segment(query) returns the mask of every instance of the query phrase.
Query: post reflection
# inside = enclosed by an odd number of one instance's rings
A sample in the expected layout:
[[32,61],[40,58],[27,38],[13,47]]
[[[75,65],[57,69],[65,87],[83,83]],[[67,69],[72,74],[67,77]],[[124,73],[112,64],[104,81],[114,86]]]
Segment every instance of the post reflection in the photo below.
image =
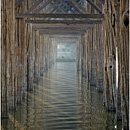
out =
[[40,77],[40,79],[37,83],[33,83],[34,90],[26,93],[25,99],[22,103],[18,105],[17,110],[11,110],[9,114],[9,119],[2,120],[2,128],[5,130],[55,130],[59,129],[80,130],[110,130],[115,129],[115,124],[119,130],[121,129],[120,125],[116,123],[115,118],[115,114],[106,112],[103,105],[103,96],[101,93],[97,93],[96,86],[90,86],[89,82],[86,79],[76,72],[76,62],[58,62],[53,66],[46,72],[44,72],[44,75]]

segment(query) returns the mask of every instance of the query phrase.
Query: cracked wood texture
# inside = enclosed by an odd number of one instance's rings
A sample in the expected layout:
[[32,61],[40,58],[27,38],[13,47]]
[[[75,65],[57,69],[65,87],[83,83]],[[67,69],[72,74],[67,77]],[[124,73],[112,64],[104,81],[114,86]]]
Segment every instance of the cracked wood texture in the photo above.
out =
[[[1,12],[2,16],[2,34],[1,38],[2,52],[1,63],[2,61],[1,78],[1,86],[2,84],[1,91],[2,91],[1,95],[2,111],[2,118],[8,118],[8,111],[11,109],[16,109],[18,104],[25,98],[25,92],[28,91],[33,90],[33,82],[37,82],[37,81],[40,76],[40,72],[42,76],[43,75],[43,71],[46,71],[51,65],[54,61],[56,55],[55,54],[56,49],[55,47],[55,43],[53,44],[49,37],[44,35],[43,36],[46,40],[40,37],[39,33],[38,31],[34,31],[33,28],[32,24],[27,24],[25,23],[25,19],[15,19],[15,13],[24,13],[28,10],[27,9],[31,7],[33,3],[33,0],[31,0],[23,1],[20,5],[20,6],[15,9],[15,0],[10,1],[4,0],[2,0],[2,8]],[[46,58],[43,57],[45,57],[43,52],[46,52]],[[41,48],[45,50],[41,52]]]
[[[105,66],[104,73],[104,100],[106,109],[111,111],[112,110],[116,110],[117,116],[117,120],[121,120],[122,118],[123,129],[129,129],[129,116],[128,118],[129,112],[129,105],[128,101],[129,101],[128,97],[129,93],[129,62],[128,64],[129,56],[129,16],[128,18],[129,12],[129,6],[128,8],[129,3],[128,0],[106,0],[105,4],[103,7],[104,14],[103,27],[103,40],[105,44],[104,51],[104,68]],[[118,76],[116,80],[116,77],[116,76],[118,72]],[[116,66],[117,63],[118,69]]]

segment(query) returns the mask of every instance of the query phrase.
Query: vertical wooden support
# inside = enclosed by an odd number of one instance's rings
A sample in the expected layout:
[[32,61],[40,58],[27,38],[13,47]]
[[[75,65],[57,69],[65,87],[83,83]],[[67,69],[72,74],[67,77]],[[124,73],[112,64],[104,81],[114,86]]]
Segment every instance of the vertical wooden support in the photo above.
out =
[[28,25],[27,26],[27,44],[26,42],[27,46],[27,90],[29,91],[33,90],[33,86],[34,74],[34,57],[35,59],[34,54],[35,54],[34,51],[34,46],[35,48],[34,43],[35,45],[34,41],[35,43],[34,34],[32,29],[32,25],[30,24]]
[[[117,120],[121,120],[122,117],[122,123],[123,129],[129,129],[129,119],[128,115],[129,103],[128,95],[129,89],[129,82],[128,78],[129,72],[129,66],[127,60],[128,62],[129,56],[129,28],[129,15],[128,0],[122,1],[124,0],[122,0],[118,2],[114,2],[110,1],[106,1],[105,5],[103,6],[105,15],[103,23],[103,41],[105,42],[104,55],[104,79],[105,85],[104,90],[105,104],[108,110],[115,110],[116,108],[116,112],[117,116],[116,115]],[[115,78],[116,76],[116,72],[118,72],[118,76],[116,80]],[[116,68],[116,63],[118,63],[118,68]],[[118,61],[116,61],[116,57],[118,57]],[[117,49],[117,54],[116,52]],[[117,79],[117,84],[116,82]]]
[[37,83],[38,81],[39,76],[40,78],[40,36],[39,31],[35,31],[35,55],[34,68],[34,82]]
[[127,0],[120,0],[120,37],[119,54],[119,62],[120,66],[119,71],[121,72],[120,75],[121,87],[120,85],[121,95],[121,103],[122,117],[123,129],[129,129],[129,61],[128,63],[129,55],[129,1]]
[[[27,89],[26,76],[26,62],[27,64],[26,59],[27,55],[26,54],[26,24],[24,19],[16,19],[16,36],[15,34],[16,38],[17,54],[17,68],[18,66],[17,73],[18,73],[17,80],[18,89],[17,90],[17,97],[16,99],[17,103],[21,103],[22,99],[24,98],[26,89]],[[16,12],[20,13],[24,13],[26,9],[26,5],[25,7],[26,3],[24,2],[22,2],[21,6],[15,10]]]
[[1,117],[3,118],[7,118],[8,116],[8,109],[13,109],[15,105],[14,102],[14,95],[16,88],[15,83],[16,75],[16,71],[14,71],[16,67],[16,63],[15,62],[17,54],[16,55],[15,38],[15,0],[10,1],[4,0],[1,1],[2,7],[1,9],[2,21],[1,25],[2,27],[1,44],[2,48],[2,55],[1,59],[2,67],[1,73],[2,73],[1,81],[2,79],[1,86],[2,86],[1,89],[2,93],[1,94],[1,105],[2,103],[1,112]]

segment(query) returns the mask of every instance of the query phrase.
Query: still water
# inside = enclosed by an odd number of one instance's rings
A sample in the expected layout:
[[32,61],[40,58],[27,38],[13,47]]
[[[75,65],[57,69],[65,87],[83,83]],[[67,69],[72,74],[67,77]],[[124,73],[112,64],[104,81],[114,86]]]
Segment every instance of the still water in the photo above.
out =
[[97,92],[95,86],[90,86],[85,79],[86,78],[81,78],[81,74],[77,74],[76,67],[76,62],[65,62],[67,63],[62,62],[58,62],[48,70],[48,71],[44,73],[44,76],[41,76],[39,82],[34,84],[34,91],[26,93],[26,97],[24,101],[18,106],[16,111],[12,110],[9,113],[9,119],[2,120],[2,128],[5,130],[116,130],[115,126],[119,130],[121,129],[119,124],[116,123],[115,118],[115,114],[106,112],[103,105],[103,94]]

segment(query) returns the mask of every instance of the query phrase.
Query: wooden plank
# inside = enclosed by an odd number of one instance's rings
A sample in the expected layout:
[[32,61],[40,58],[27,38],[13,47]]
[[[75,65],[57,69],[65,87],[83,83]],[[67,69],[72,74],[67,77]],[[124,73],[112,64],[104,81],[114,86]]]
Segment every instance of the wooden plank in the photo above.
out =
[[29,13],[33,11],[43,0],[39,0],[29,9],[28,9],[26,13]]
[[78,3],[74,0],[70,0],[71,3],[75,3],[73,4],[75,5],[83,12],[81,13],[86,13],[86,10]]
[[80,37],[78,36],[73,36],[65,35],[67,36],[58,35],[60,36],[50,35],[49,38],[60,38],[58,39],[63,38],[69,39],[67,38],[73,38],[78,39]]
[[[66,7],[62,2],[61,9],[66,13],[68,13],[67,9],[66,11]],[[72,19],[75,20],[75,18]],[[65,9],[64,10],[64,8],[65,8]],[[74,13],[74,12],[73,11],[73,13]]]
[[79,39],[80,37],[80,35],[79,34],[73,35],[74,34],[70,35],[72,34],[60,35],[51,34],[47,37],[52,38],[67,38],[65,39],[72,38]]
[[49,35],[53,35],[51,34],[56,35],[80,35],[85,33],[83,32],[40,32],[40,35],[45,35],[43,34]]
[[68,39],[72,39],[70,38],[74,39],[78,39],[80,37],[76,36],[65,36],[59,35],[61,36],[55,36],[51,35],[51,36],[48,37],[51,38],[60,38],[58,39],[62,38],[61,39],[63,38]]
[[38,13],[39,12],[49,4],[54,0],[49,0],[40,7],[36,10],[33,12]]
[[[76,29],[54,29],[56,30],[52,29],[41,29],[38,31],[47,32],[80,32],[84,31],[84,32],[89,28],[85,29],[78,29],[74,28]],[[35,29],[34,31],[36,31]]]
[[37,24],[35,23],[40,24],[64,24],[68,25],[73,24],[102,24],[102,21],[100,20],[26,20],[26,23],[30,23]]
[[73,13],[77,13],[71,9],[70,6],[69,6],[65,3],[62,4],[71,12]]
[[19,7],[24,0],[18,0],[15,4],[15,8]]
[[78,41],[76,40],[60,40],[50,39],[56,42],[57,43],[62,43],[60,42],[64,43],[68,43],[71,44],[72,43],[76,43]]
[[70,7],[71,5],[76,12],[74,13],[78,12],[76,13],[83,14],[83,12],[76,6],[71,2],[69,1],[66,2],[69,4]]
[[81,24],[83,25],[79,24],[69,24],[71,25],[63,24],[32,24],[32,27],[84,27],[85,28],[89,26],[89,25],[96,26],[93,24]]
[[[63,14],[67,13],[65,12],[61,9],[62,7],[62,3],[58,4],[50,13],[56,14],[56,12],[57,14],[59,9]],[[52,19],[53,20],[55,18],[51,19],[53,18],[48,18],[45,20],[51,20]]]
[[34,30],[44,30],[42,29],[46,30],[44,29],[50,30],[48,29],[59,30],[69,30],[67,29],[73,30],[77,29],[78,30],[86,29],[92,27],[94,27],[94,25],[89,25],[85,27],[84,26],[82,27],[83,26],[79,27],[75,26],[76,27],[33,27]]
[[66,30],[55,30],[51,29],[53,30],[49,29],[51,30],[38,30],[41,32],[47,33],[45,32],[50,33],[65,33],[66,31],[66,33],[70,32],[72,33],[75,32],[73,33],[77,32],[82,33],[80,32],[85,32],[87,30],[68,30],[70,31]]
[[68,42],[66,43],[71,42],[75,42],[79,39],[68,39],[70,38],[66,39],[64,37],[64,39],[52,38],[50,39],[57,42],[65,42],[63,43]]
[[69,40],[67,41],[72,40],[77,40],[78,38],[79,37],[75,38],[72,37],[68,38],[70,37],[66,38],[68,37],[63,38],[65,37],[60,38],[50,37],[49,38],[59,41],[64,40],[64,41]]
[[102,10],[91,0],[86,0],[89,4],[101,14],[102,14]]
[[16,14],[16,18],[104,18],[104,15],[102,14],[52,14],[38,13],[40,14],[33,13],[31,14],[27,13],[25,14]]
[[77,39],[71,38],[66,38],[68,39],[64,38],[59,38],[61,39],[57,38],[50,38],[56,41],[66,41],[64,42],[71,41],[77,41]]
[[59,5],[56,10],[54,10],[56,11],[52,13],[54,14],[58,13],[58,9],[59,10],[64,14],[68,13],[64,11],[66,10],[63,10],[62,7],[63,7],[62,2],[59,8]]
[[56,0],[58,1],[54,2],[55,3],[51,5],[45,12],[46,13],[50,12],[52,8],[58,4],[61,0]]

